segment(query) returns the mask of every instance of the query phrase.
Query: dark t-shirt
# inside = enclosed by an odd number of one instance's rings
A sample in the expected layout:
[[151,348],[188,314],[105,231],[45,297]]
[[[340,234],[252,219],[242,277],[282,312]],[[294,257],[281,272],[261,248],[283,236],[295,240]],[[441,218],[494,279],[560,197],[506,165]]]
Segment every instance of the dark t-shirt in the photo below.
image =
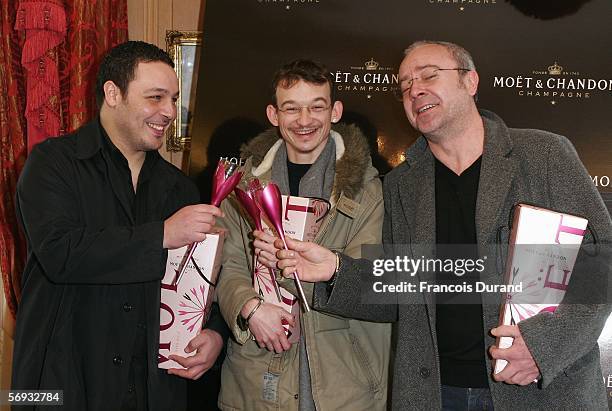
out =
[[299,196],[299,185],[302,178],[308,171],[312,164],[299,164],[293,163],[288,160],[287,159],[288,177],[289,178],[290,194],[292,196]]
[[[483,330],[483,312],[480,297],[477,293],[451,293],[445,294],[437,293],[436,298],[436,327],[442,385],[477,388],[488,387]],[[437,255],[438,259],[478,258],[475,218],[475,212],[481,161],[480,157],[459,176],[436,159],[435,172],[436,232]],[[473,284],[480,279],[476,271],[459,276],[452,273],[439,273],[436,277],[437,284]]]

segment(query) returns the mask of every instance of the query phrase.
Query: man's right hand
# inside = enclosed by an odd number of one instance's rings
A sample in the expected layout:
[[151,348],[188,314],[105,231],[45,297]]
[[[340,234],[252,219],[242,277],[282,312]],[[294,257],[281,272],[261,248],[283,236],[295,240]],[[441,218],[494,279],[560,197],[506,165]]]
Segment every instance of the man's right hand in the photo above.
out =
[[208,233],[212,232],[215,222],[215,216],[221,217],[224,215],[220,209],[212,205],[202,204],[198,204],[181,208],[170,217],[164,221],[164,229],[163,248],[172,249],[179,248],[192,243],[203,241]]
[[297,270],[300,280],[311,282],[315,282],[328,281],[333,275],[336,269],[336,255],[326,248],[312,242],[305,242],[286,238],[287,244],[290,250],[281,249],[283,245],[282,241],[278,238],[275,242],[275,246],[280,249],[275,255],[278,257],[277,267],[282,270],[282,276],[289,278],[293,278],[293,273]]
[[[282,324],[283,318],[292,328],[295,324],[295,320],[291,314],[284,309],[273,304],[263,302],[250,319],[248,325],[260,348],[265,348],[269,350],[278,353],[289,350],[291,345],[288,341],[285,331]],[[243,307],[240,314],[245,319],[260,301],[256,298],[248,301]]]

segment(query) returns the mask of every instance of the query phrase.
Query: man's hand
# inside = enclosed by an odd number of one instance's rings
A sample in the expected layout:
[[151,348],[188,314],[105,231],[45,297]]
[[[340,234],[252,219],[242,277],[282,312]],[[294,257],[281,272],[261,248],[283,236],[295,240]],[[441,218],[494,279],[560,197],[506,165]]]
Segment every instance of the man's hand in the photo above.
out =
[[194,380],[198,379],[213,366],[223,346],[223,340],[220,334],[215,331],[208,329],[202,329],[199,334],[190,341],[185,349],[186,354],[196,351],[195,355],[188,357],[184,357],[176,355],[170,355],[168,358],[175,361],[187,369],[180,369],[174,368],[168,370],[168,374],[177,375],[181,377]]
[[200,204],[183,207],[170,217],[164,221],[164,229],[163,248],[174,249],[196,242],[204,241],[207,233],[212,232],[215,222],[215,216],[221,217],[224,215],[220,209],[214,206],[205,204]]
[[491,330],[492,336],[499,337],[505,336],[514,338],[512,345],[508,349],[503,349],[492,346],[488,349],[492,359],[502,359],[508,362],[504,370],[492,376],[496,381],[505,382],[509,384],[526,385],[533,383],[539,376],[540,372],[531,354],[528,349],[522,336],[519,327],[515,325],[503,325]]
[[274,246],[274,241],[278,238],[271,235],[261,231],[255,230],[253,234],[255,238],[254,243],[255,253],[258,257],[258,261],[266,266],[276,270],[278,259],[276,258],[276,254],[280,249]]
[[336,269],[336,255],[329,250],[319,245],[312,242],[304,242],[288,238],[286,239],[289,250],[280,249],[284,246],[280,239],[275,241],[275,246],[281,250],[276,253],[278,260],[277,267],[282,270],[282,275],[288,278],[292,278],[295,271],[297,270],[300,280],[311,282],[318,282],[330,280]]
[[[295,320],[291,314],[284,309],[273,304],[263,302],[250,319],[248,325],[260,348],[265,348],[276,353],[280,353],[290,349],[291,345],[288,341],[285,331],[282,324],[284,319],[292,328],[295,324]],[[255,306],[259,303],[258,299],[251,299],[246,303],[241,311],[242,318],[246,318]]]

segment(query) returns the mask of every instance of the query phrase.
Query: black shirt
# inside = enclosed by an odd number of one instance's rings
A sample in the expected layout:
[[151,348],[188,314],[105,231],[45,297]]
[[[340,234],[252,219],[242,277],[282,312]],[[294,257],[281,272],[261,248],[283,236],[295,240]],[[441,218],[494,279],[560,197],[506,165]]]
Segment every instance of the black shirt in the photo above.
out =
[[289,182],[291,196],[299,196],[299,185],[302,177],[307,173],[311,166],[311,164],[299,164],[290,162],[287,158],[287,166]]
[[[129,363],[129,371],[127,391],[122,404],[122,410],[142,410],[147,408],[147,392],[146,383],[147,363],[146,315],[145,288],[143,284],[134,284],[126,288],[126,301],[124,310],[134,311],[138,318],[133,349]],[[116,196],[122,198],[129,206],[136,225],[150,221],[149,209],[147,204],[149,183],[152,169],[158,158],[148,151],[145,155],[145,159],[138,176],[136,192],[132,182],[132,176],[128,161],[110,139],[104,129],[100,126],[104,141],[103,150],[112,162],[118,175]]]
[[[442,384],[454,386],[475,388],[488,386],[483,330],[483,312],[480,297],[477,293],[455,293],[443,294],[437,293],[436,298],[436,327],[441,377]],[[478,254],[475,221],[476,203],[481,162],[480,157],[459,176],[439,161],[435,159],[435,189],[437,258],[442,259],[448,258],[453,259],[463,258],[478,259]],[[460,276],[450,273],[438,273],[436,280],[438,284],[473,284],[479,280],[477,271]]]
[[116,193],[118,196],[122,196],[130,204],[136,224],[141,224],[147,221],[147,211],[146,201],[148,189],[148,182],[150,178],[153,167],[159,158],[150,152],[146,152],[145,160],[140,171],[136,191],[134,191],[132,180],[131,171],[127,160],[117,147],[114,145],[102,127],[100,127],[102,135],[104,136],[104,150],[107,152],[120,175],[120,192]]

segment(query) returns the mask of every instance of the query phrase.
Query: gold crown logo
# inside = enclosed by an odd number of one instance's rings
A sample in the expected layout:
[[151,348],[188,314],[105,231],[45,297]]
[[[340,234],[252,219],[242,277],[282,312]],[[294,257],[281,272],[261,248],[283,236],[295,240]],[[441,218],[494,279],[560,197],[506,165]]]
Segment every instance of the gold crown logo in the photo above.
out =
[[557,64],[557,62],[550,66],[548,66],[548,71],[550,75],[561,75],[563,70],[563,67]]
[[364,63],[366,70],[375,70],[379,67],[379,63],[377,62],[372,58],[370,60]]

